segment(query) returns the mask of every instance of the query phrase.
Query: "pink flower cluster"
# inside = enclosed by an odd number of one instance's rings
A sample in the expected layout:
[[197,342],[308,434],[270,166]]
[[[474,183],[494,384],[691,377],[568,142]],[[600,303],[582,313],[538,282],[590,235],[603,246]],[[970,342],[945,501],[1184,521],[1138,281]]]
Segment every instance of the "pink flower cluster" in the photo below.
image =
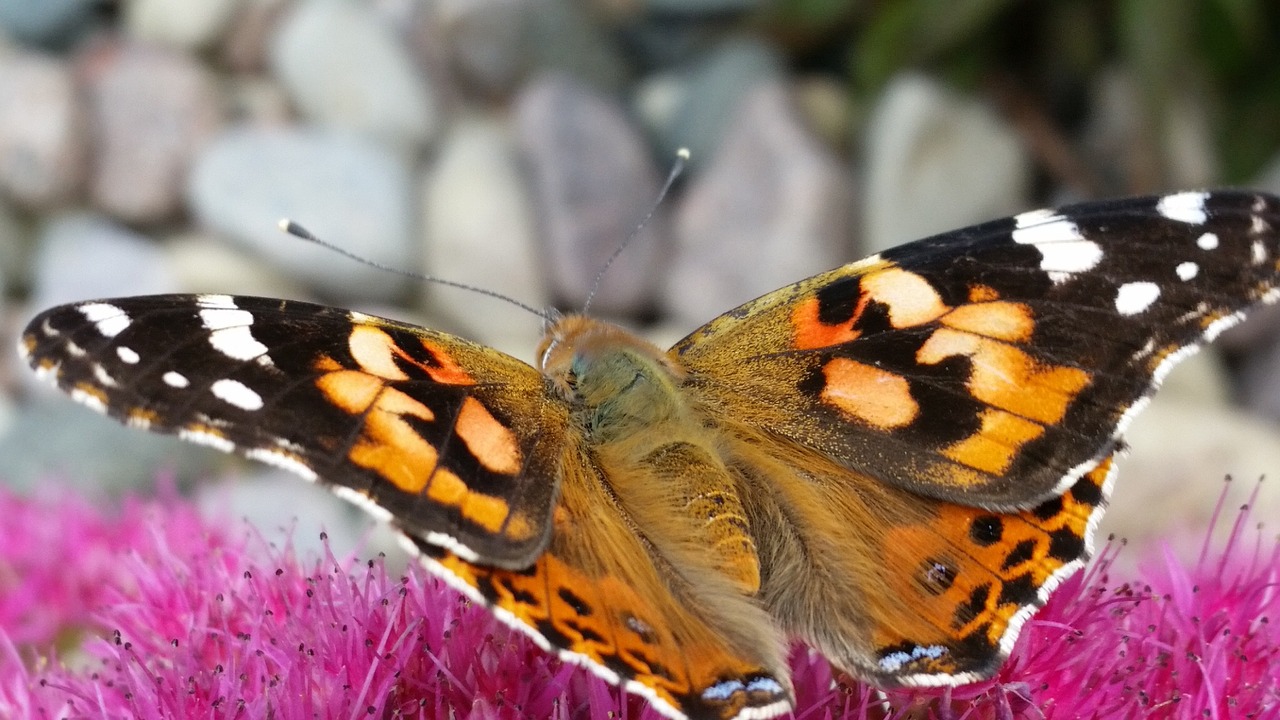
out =
[[[180,500],[128,501],[109,514],[79,497],[24,499],[0,490],[0,718],[428,718],[658,718],[651,708],[575,667],[561,664],[419,570],[390,578],[379,561],[298,558],[291,548],[273,548],[249,531],[227,533]],[[793,655],[799,718],[1023,718],[1130,717],[1155,718],[1280,718],[1280,626],[1280,543],[1250,528],[1242,512],[1228,547],[1187,568],[1169,555],[1130,582],[1114,585],[1107,576],[1116,545],[1059,590],[1025,630],[1008,665],[991,681],[945,690],[887,692],[835,682],[828,663],[801,647]]]

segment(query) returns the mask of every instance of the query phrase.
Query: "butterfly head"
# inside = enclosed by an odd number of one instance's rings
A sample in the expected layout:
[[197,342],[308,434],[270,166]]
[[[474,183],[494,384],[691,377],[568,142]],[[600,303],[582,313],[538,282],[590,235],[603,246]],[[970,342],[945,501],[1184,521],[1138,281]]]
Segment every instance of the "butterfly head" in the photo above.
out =
[[599,410],[608,413],[628,407],[643,405],[659,412],[676,394],[684,373],[667,354],[654,345],[615,325],[580,315],[568,315],[549,326],[538,349],[540,368],[558,394],[578,407]]

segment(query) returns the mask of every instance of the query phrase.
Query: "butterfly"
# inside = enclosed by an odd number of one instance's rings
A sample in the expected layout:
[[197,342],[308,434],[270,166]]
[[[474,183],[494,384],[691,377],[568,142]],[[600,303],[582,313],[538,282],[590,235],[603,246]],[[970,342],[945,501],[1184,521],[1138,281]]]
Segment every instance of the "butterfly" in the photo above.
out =
[[794,697],[785,659],[789,641],[801,639],[850,676],[882,687],[952,685],[988,678],[1003,664],[1027,619],[1090,555],[1126,427],[1171,367],[1259,302],[1276,300],[1280,278],[1280,198],[1244,191],[1213,191],[1108,201],[1030,212],[921,240],[798,282],[724,313],[665,351],[623,329],[582,315],[550,316],[534,366],[449,334],[351,311],[288,300],[218,295],[166,295],[80,302],[47,310],[29,322],[19,346],[33,367],[76,399],[124,423],[245,455],[324,483],[393,524],[431,570],[554,653],[644,697],[669,718],[769,718],[789,711]]

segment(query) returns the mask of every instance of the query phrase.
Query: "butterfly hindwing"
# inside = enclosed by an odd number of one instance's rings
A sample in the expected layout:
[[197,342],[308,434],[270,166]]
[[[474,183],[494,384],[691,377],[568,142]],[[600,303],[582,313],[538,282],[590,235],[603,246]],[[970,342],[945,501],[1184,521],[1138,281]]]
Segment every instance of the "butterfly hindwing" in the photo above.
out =
[[324,482],[392,519],[407,532],[487,563],[511,567],[527,565],[546,547],[567,422],[564,407],[548,401],[544,378],[528,365],[449,335],[351,312],[301,302],[215,295],[174,295],[87,302],[53,308],[32,320],[23,337],[22,348],[38,371],[51,373],[59,386],[78,399],[132,426],[164,432],[271,463]]
[[809,447],[876,480],[942,500],[1003,510],[1025,509],[1063,491],[1115,449],[1119,433],[1174,361],[1238,318],[1248,305],[1274,296],[1280,252],[1280,205],[1274,197],[1228,191],[1102,202],[1028,213],[911,243],[797,283],[724,314],[676,345],[671,352],[690,370],[689,390],[706,400],[709,414],[731,412],[757,427]]
[[568,466],[554,520],[553,538],[547,552],[528,569],[504,570],[473,564],[442,548],[418,543],[424,558],[463,591],[519,621],[514,626],[533,635],[545,648],[653,701],[664,715],[701,720],[774,717],[790,708],[792,692],[786,672],[783,640],[762,608],[740,604],[737,609],[749,615],[727,621],[706,602],[707,587],[716,585],[718,579],[704,575],[690,577],[653,550],[608,490],[609,483],[587,459],[585,446],[569,452],[580,459]]

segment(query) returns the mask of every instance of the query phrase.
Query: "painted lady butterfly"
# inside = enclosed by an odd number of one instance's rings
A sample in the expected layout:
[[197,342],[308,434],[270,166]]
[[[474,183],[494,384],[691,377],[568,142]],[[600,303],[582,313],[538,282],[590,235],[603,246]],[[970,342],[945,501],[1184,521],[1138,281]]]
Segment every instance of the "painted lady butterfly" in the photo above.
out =
[[793,697],[784,656],[790,637],[807,642],[854,677],[883,686],[960,684],[989,676],[1002,664],[1027,619],[1089,555],[1125,427],[1173,364],[1239,318],[1249,304],[1276,299],[1280,273],[1280,197],[1223,190],[1085,204],[1024,214],[925,239],[796,283],[725,313],[665,352],[617,327],[581,316],[552,317],[533,367],[491,349],[429,329],[302,302],[216,295],[139,297],[77,303],[48,310],[31,321],[20,344],[34,368],[83,403],[126,423],[246,455],[324,482],[399,528],[430,569],[548,648],[640,694],[671,718],[768,718],[788,711]]

